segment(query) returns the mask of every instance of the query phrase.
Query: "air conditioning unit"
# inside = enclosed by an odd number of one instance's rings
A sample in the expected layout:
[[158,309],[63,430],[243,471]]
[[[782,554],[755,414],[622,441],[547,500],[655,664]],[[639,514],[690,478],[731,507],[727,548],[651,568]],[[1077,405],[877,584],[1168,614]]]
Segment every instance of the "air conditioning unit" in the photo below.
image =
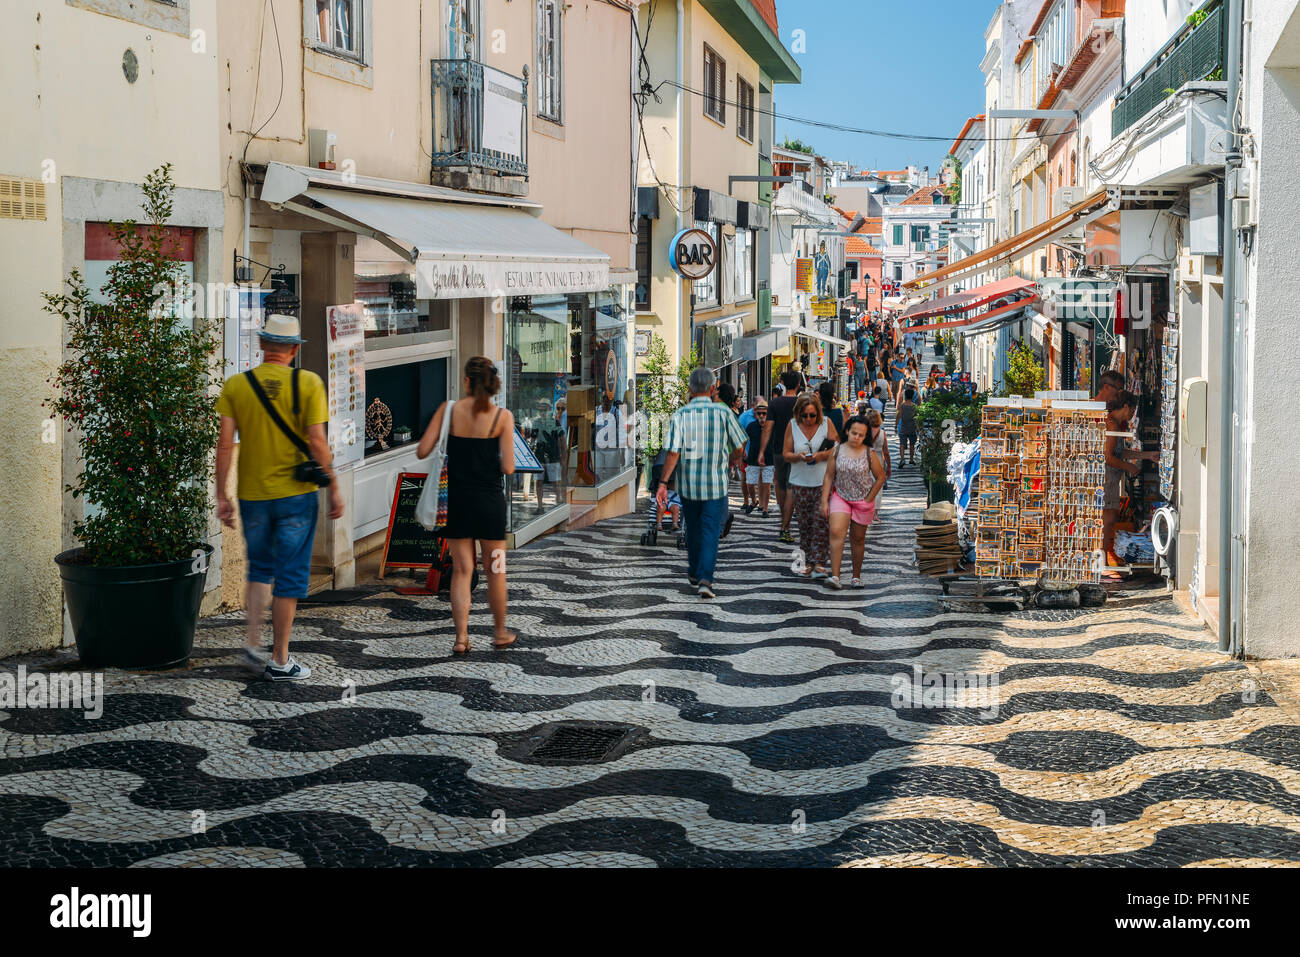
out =
[[1052,205],[1052,215],[1057,216],[1087,199],[1088,192],[1085,187],[1077,186],[1059,187],[1054,193]]

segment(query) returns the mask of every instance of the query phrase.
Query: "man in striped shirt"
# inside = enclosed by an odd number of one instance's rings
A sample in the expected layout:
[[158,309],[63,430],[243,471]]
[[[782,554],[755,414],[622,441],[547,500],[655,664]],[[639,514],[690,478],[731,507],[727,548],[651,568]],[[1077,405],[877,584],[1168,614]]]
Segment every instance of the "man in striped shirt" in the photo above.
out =
[[688,560],[688,580],[702,598],[715,598],[713,586],[720,537],[728,512],[729,467],[740,462],[746,437],[735,415],[729,408],[713,400],[717,385],[713,372],[705,366],[692,371],[689,379],[690,401],[672,415],[665,444],[666,454],[657,496],[661,514],[666,505],[668,479],[675,475],[677,489],[683,502]]

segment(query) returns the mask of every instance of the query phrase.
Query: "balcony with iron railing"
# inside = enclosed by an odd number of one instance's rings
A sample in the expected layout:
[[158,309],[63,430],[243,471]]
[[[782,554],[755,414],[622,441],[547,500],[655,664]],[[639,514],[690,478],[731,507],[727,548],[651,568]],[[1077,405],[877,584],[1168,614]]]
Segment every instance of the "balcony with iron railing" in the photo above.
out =
[[434,181],[441,181],[453,170],[480,176],[480,182],[491,182],[483,177],[528,177],[528,76],[526,66],[522,77],[516,77],[470,59],[439,59],[431,61],[431,93],[433,138],[432,165]]
[[1222,0],[1210,0],[1190,16],[1183,26],[1161,49],[1117,94],[1112,112],[1112,136],[1118,137],[1149,113],[1186,83],[1221,78],[1226,47],[1226,18]]

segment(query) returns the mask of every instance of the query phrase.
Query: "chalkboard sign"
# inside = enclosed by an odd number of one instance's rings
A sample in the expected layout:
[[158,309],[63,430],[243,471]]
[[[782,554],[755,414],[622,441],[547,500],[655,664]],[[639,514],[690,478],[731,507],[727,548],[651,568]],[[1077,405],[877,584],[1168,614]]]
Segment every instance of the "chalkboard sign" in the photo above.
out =
[[531,472],[542,473],[544,470],[518,428],[516,427],[514,437],[515,472]]
[[429,568],[439,561],[443,538],[438,532],[429,530],[419,523],[415,516],[416,507],[428,476],[427,473],[398,473],[380,570],[381,579],[387,567],[404,568]]

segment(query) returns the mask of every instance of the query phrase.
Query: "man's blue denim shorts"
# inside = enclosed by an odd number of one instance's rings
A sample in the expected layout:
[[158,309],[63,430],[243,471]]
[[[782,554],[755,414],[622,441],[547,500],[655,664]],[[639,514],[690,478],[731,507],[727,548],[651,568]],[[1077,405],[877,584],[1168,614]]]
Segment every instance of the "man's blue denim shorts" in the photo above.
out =
[[240,500],[240,511],[246,545],[247,577],[248,582],[274,583],[273,596],[304,599],[308,593],[311,556],[318,511],[318,495],[315,491],[299,495],[267,500]]

